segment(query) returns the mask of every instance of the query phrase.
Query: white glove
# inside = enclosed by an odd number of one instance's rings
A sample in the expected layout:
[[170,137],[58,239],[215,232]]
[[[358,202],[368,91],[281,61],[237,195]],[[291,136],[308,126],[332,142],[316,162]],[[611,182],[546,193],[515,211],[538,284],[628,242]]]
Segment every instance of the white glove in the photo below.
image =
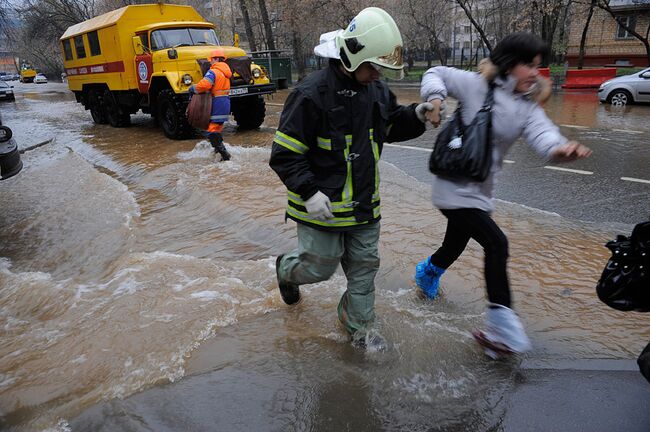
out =
[[331,204],[330,200],[326,195],[319,191],[311,197],[305,202],[305,206],[310,216],[317,220],[321,221],[325,221],[334,217],[331,210]]
[[424,103],[420,103],[420,104],[416,106],[415,111],[417,117],[422,123],[426,123],[427,119],[426,118],[426,113],[427,111],[431,111],[435,108],[434,107],[430,102],[426,102]]

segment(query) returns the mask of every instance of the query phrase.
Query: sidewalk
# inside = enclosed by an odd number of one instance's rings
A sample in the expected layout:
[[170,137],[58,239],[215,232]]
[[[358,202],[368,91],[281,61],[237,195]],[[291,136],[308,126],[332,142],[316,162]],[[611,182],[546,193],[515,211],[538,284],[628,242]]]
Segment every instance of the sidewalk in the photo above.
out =
[[638,371],[635,361],[591,360],[578,360],[550,365],[539,365],[523,362],[522,367],[513,392],[508,396],[506,414],[500,429],[505,432],[517,431],[536,432],[560,431],[567,432],[607,432],[611,431],[646,432],[650,430],[650,385]]
[[[379,418],[367,415],[374,410],[371,405],[359,402],[364,390],[337,387],[337,403],[325,411],[310,412],[309,405],[317,403],[313,400],[296,401],[296,395],[287,394],[287,387],[292,388],[300,381],[300,377],[289,378],[272,370],[263,374],[240,367],[235,362],[217,370],[184,378],[178,382],[152,388],[123,400],[115,399],[92,407],[70,422],[73,431],[87,432],[116,431],[197,432],[218,431],[241,432],[290,431],[306,430],[323,431],[338,431],[344,423],[351,432],[376,432],[385,430]],[[523,364],[516,376],[515,386],[498,403],[505,413],[502,417],[487,421],[493,425],[477,429],[472,420],[457,419],[461,424],[445,431],[480,432],[487,431],[512,432],[647,432],[650,428],[650,383],[646,382],[639,372],[629,370],[635,362],[625,361],[623,369],[613,362],[593,360],[558,366],[562,369],[525,369],[540,366]],[[306,416],[302,424],[293,424],[289,419],[296,415],[294,411],[301,411]],[[356,412],[360,405],[365,407],[366,412]],[[570,367],[582,367],[587,369],[575,370]]]

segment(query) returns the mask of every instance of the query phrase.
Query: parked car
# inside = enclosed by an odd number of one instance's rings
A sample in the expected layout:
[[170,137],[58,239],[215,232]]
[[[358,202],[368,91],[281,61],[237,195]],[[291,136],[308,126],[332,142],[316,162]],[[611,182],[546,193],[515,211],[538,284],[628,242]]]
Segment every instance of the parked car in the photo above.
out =
[[47,83],[47,77],[44,75],[40,73],[38,73],[34,78],[33,82],[37,84],[42,83]]
[[6,100],[13,101],[15,100],[15,96],[13,90],[13,86],[8,85],[5,81],[0,81],[0,100]]
[[640,72],[615,78],[604,82],[598,90],[598,96],[600,101],[609,103],[615,106],[623,106],[635,102],[650,102],[650,67]]

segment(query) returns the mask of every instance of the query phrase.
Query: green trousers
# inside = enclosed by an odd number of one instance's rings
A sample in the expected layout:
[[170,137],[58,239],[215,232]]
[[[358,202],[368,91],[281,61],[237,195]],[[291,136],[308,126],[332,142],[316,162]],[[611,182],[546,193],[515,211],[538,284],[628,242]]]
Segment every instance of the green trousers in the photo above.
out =
[[360,331],[365,331],[373,324],[375,317],[374,309],[375,293],[374,279],[380,264],[378,246],[380,223],[367,224],[345,232],[331,232],[321,231],[302,224],[297,225],[298,249],[284,255],[280,263],[279,276],[284,281],[300,285],[319,282],[330,278],[340,263],[347,279],[347,288],[338,305],[338,318],[351,336]]

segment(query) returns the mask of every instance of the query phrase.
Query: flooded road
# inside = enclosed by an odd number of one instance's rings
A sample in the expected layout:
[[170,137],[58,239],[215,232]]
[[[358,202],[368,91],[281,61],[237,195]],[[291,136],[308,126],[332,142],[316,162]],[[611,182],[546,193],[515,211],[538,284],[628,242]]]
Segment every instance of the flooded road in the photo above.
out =
[[[392,344],[388,353],[364,355],[351,348],[336,321],[336,305],[346,285],[340,270],[331,280],[303,287],[305,301],[289,310],[280,299],[275,281],[274,258],[296,245],[294,222],[284,223],[285,188],[268,166],[269,149],[285,93],[268,100],[267,120],[260,131],[239,133],[229,124],[224,137],[233,160],[219,164],[206,140],[170,141],[144,115],[133,116],[133,126],[124,130],[91,124],[90,116],[61,85],[17,85],[17,102],[0,107],[21,148],[55,137],[54,142],[22,155],[25,167],[19,175],[0,184],[0,413],[0,429],[13,431],[44,430],[257,430],[487,430],[497,425],[505,408],[500,401],[517,374],[517,362],[492,362],[481,353],[468,333],[484,319],[483,253],[474,241],[445,276],[439,300],[425,303],[414,293],[413,265],[440,245],[447,221],[430,207],[430,186],[390,163],[382,162],[382,206],[381,269],[376,279],[378,327]],[[549,363],[570,359],[633,359],[650,339],[646,316],[613,311],[599,302],[593,289],[608,255],[602,244],[617,234],[620,224],[591,225],[508,202],[499,202],[495,217],[510,239],[510,274],[515,303],[535,347],[528,357]],[[198,409],[205,417],[164,417],[165,405]],[[181,401],[167,396],[169,381],[190,387]],[[398,95],[403,103],[417,100],[417,90],[402,90]]]

